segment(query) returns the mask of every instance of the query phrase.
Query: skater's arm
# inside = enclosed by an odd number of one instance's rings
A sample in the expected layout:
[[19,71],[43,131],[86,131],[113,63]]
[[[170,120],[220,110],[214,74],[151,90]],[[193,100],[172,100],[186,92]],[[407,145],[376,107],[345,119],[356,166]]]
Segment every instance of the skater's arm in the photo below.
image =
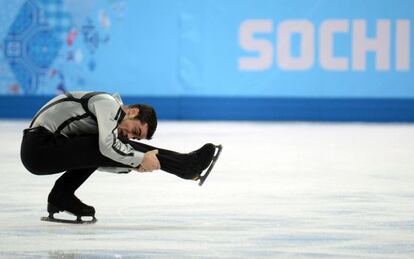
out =
[[[145,153],[144,156],[142,163],[136,168],[133,169],[139,172],[153,172],[151,171],[156,170],[160,169],[160,164],[157,157],[155,156],[158,154],[158,150],[153,150]],[[112,167],[101,167],[97,169],[100,171],[122,174],[124,173],[128,173],[132,171],[132,168]]]
[[122,163],[129,167],[138,167],[143,161],[144,153],[135,150],[128,144],[121,142],[118,138],[118,130],[117,132],[118,121],[121,111],[120,105],[113,99],[108,98],[93,102],[91,105],[91,111],[95,113],[98,125],[99,141],[99,151],[105,156],[115,161]]

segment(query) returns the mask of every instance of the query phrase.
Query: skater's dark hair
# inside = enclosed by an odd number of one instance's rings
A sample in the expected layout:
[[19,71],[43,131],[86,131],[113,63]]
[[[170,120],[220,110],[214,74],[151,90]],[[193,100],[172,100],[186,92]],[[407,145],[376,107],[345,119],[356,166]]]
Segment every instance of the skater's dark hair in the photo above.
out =
[[157,127],[157,116],[155,111],[154,108],[149,105],[143,104],[131,104],[133,105],[128,105],[129,108],[138,108],[139,112],[137,116],[133,118],[139,120],[143,123],[147,123],[148,125],[147,139],[151,139],[155,132]]

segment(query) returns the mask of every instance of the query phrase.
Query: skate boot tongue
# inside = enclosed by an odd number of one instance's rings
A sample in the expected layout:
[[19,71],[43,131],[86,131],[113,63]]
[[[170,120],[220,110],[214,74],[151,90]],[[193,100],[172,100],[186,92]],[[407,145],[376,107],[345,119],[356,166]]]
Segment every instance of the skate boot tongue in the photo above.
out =
[[215,151],[215,145],[209,143],[207,144],[206,144],[202,147],[196,151],[194,151],[194,154],[193,154],[196,161],[194,161],[194,165],[195,169],[201,170],[201,171],[207,168],[213,158]]
[[93,216],[95,215],[95,211],[94,207],[85,204],[73,194],[74,195],[69,196],[65,202],[65,208],[64,210],[68,212],[77,216]]
[[216,146],[210,143],[204,145],[199,149],[188,154],[189,156],[189,170],[188,174],[192,177],[189,179],[198,180],[203,171],[204,170],[209,166],[213,159],[215,153],[216,147]]

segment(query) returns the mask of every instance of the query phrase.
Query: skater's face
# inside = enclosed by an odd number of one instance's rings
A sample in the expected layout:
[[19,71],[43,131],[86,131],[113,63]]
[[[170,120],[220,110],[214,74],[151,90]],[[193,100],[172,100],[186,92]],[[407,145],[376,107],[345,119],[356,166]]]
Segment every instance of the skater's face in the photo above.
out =
[[145,139],[147,136],[148,129],[148,125],[147,123],[143,123],[139,120],[133,118],[138,115],[140,109],[136,108],[132,108],[128,110],[127,110],[124,118],[118,126],[118,135],[125,138],[132,139]]

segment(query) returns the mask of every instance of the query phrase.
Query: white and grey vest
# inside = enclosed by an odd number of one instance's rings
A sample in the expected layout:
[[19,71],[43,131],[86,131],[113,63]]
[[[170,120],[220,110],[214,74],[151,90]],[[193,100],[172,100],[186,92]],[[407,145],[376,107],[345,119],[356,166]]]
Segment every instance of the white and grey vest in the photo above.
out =
[[[128,167],[137,167],[142,161],[144,153],[135,150],[129,145],[122,142],[118,139],[117,125],[123,119],[124,113],[121,108],[122,102],[119,96],[101,92],[71,92],[57,96],[44,105],[37,113],[33,119],[30,127],[34,127],[41,126],[54,133],[58,133],[68,137],[87,134],[99,134],[99,148],[101,153],[111,159],[126,165]],[[126,171],[125,168],[99,168],[107,171],[120,173]]]

